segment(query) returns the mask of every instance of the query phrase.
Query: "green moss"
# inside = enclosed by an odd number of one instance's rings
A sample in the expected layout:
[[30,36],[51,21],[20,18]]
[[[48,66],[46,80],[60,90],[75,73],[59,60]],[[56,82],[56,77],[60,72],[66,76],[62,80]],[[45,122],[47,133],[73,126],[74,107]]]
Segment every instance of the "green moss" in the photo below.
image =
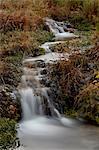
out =
[[73,118],[77,117],[78,115],[76,111],[72,109],[68,109],[66,106],[65,111],[65,115],[70,117]]
[[96,24],[96,31],[99,32],[99,20]]
[[45,49],[41,48],[39,48],[39,51],[41,55],[45,54]]
[[96,120],[97,124],[99,124],[99,117],[97,116],[95,120]]
[[1,118],[3,119],[0,119],[0,149],[5,150],[9,150],[7,149],[13,148],[14,150],[14,146],[15,148],[17,138],[16,137],[16,129],[15,125],[16,127],[16,122],[13,120],[8,119],[4,118]]

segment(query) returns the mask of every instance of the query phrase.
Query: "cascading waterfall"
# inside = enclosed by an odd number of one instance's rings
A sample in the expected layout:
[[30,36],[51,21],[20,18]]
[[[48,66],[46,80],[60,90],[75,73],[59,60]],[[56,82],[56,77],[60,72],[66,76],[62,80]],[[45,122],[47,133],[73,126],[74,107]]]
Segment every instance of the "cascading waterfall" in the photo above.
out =
[[[23,149],[30,150],[42,150],[67,150],[65,146],[67,146],[71,149],[67,149],[69,150],[77,150],[77,142],[78,143],[80,143],[80,139],[79,138],[75,139],[75,135],[79,137],[77,130],[72,130],[72,134],[70,129],[64,128],[64,126],[67,126],[72,127],[75,123],[76,122],[71,119],[69,119],[62,116],[59,112],[54,106],[48,95],[49,88],[48,88],[43,84],[40,81],[45,78],[45,75],[40,73],[45,70],[44,69],[46,70],[46,66],[50,63],[57,63],[60,59],[63,60],[63,59],[68,60],[70,54],[66,53],[65,54],[61,53],[51,52],[50,48],[51,46],[59,43],[63,43],[65,39],[72,39],[78,37],[72,33],[68,32],[72,29],[71,28],[70,24],[66,24],[62,22],[57,22],[51,19],[47,18],[45,20],[46,25],[48,26],[50,31],[54,34],[55,38],[55,42],[47,42],[39,47],[46,49],[45,50],[45,55],[43,55],[31,58],[25,59],[23,62],[23,74],[21,84],[19,90],[21,97],[22,112],[23,118],[19,125],[18,134],[19,137],[22,144],[26,145],[29,148],[25,148]],[[65,140],[67,136],[72,137],[72,141],[67,139],[67,141]],[[78,150],[79,150],[82,145],[83,148],[82,143],[78,145]],[[76,145],[76,146],[71,147],[71,143],[75,143],[72,145]],[[85,150],[87,149],[83,149],[81,150]]]
[[23,89],[20,91],[21,95],[21,102],[23,113],[23,120],[29,120],[33,118],[33,116],[37,115],[36,114],[36,109],[35,111],[36,107],[36,98],[33,93],[33,90],[32,89],[28,87],[28,88]]
[[[64,60],[62,59],[68,60],[69,58],[69,54],[67,53],[61,53],[51,52],[50,46],[60,43],[64,43],[64,40],[66,40],[78,37],[72,33],[68,32],[73,30],[70,24],[61,22],[58,22],[48,18],[44,18],[45,22],[49,29],[54,35],[54,38],[55,42],[47,42],[41,45],[40,47],[45,49],[45,55],[42,55],[37,57],[25,59],[23,62],[23,74],[20,86],[19,87],[19,92],[21,96],[22,116],[22,120],[19,124],[18,132],[18,136],[22,145],[24,145],[24,147],[20,146],[18,150],[90,150],[99,149],[99,140],[98,142],[99,137],[96,133],[93,135],[93,128],[88,127],[80,128],[78,122],[67,118],[62,116],[59,112],[54,106],[53,103],[50,98],[48,93],[50,89],[48,88],[43,84],[42,84],[41,80],[46,78],[47,74],[47,73],[42,74],[41,72],[47,72],[46,69],[46,65],[47,67],[49,63],[57,63],[58,60]],[[90,133],[92,134],[91,139],[90,138]],[[97,128],[96,131],[97,133]]]
[[[23,64],[28,63],[32,63],[33,67],[32,69],[28,67],[24,67],[23,70],[24,74],[22,77],[22,82],[23,88],[20,89],[21,101],[22,108],[23,112],[23,120],[27,120],[31,119],[37,115],[39,114],[40,115],[44,114],[42,106],[42,96],[46,98],[47,100],[48,105],[50,109],[51,113],[52,116],[56,114],[58,118],[59,116],[59,119],[61,115],[60,114],[53,105],[48,96],[46,88],[45,89],[43,84],[42,86],[39,81],[40,81],[40,77],[41,79],[43,78],[41,74],[40,76],[40,70],[43,68],[37,67],[37,60],[39,64],[42,60],[44,62],[42,63],[54,62],[60,59],[64,59],[64,57],[68,59],[69,55],[66,53],[67,54],[52,53],[50,49],[50,46],[53,45],[64,42],[65,41],[57,41],[55,42],[47,42],[44,44],[40,46],[40,47],[45,49],[46,53],[45,55],[40,56],[33,58],[24,60],[23,63]],[[47,18],[45,20],[46,25],[48,26],[50,30],[54,35],[56,40],[60,39],[60,40],[77,37],[77,36],[72,33],[68,32],[65,32],[65,30],[69,30],[71,28],[71,26],[66,24],[62,22],[57,22],[51,19]],[[70,27],[70,28],[66,27],[66,25]],[[39,95],[39,99],[38,101],[38,97]],[[60,35],[61,33],[61,37]]]

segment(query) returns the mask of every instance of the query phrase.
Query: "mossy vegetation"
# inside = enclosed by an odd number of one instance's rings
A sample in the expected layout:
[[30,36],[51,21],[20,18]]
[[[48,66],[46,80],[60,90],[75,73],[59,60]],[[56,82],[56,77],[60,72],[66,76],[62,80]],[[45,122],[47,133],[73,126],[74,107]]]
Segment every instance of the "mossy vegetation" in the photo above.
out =
[[17,141],[16,134],[16,124],[15,120],[5,119],[7,118],[3,118],[1,119],[0,120],[0,149],[4,150],[13,149],[14,149],[14,148],[16,145],[16,139]]

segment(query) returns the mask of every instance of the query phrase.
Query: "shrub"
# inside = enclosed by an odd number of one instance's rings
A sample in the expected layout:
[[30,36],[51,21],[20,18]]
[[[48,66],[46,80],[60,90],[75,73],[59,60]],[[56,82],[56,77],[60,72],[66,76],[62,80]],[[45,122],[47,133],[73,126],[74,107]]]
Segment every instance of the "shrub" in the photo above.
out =
[[14,13],[0,13],[0,30],[4,32],[16,30],[34,30],[41,24],[42,24],[43,21],[42,20],[39,16],[35,15],[32,15],[32,16],[28,13],[20,11],[14,11]]
[[99,48],[97,43],[97,39],[96,37],[96,41],[94,37],[94,47],[85,51],[85,53],[75,53],[70,56],[69,61],[61,60],[60,61],[58,64],[54,64],[52,68],[51,77],[52,84],[51,85],[52,97],[55,104],[57,104],[56,106],[59,111],[61,111],[60,108],[63,108],[62,113],[64,113],[73,117],[75,116],[79,116],[92,121],[96,123],[99,123],[99,96],[98,87],[99,89],[98,77],[99,67],[98,60],[99,54],[98,56]]
[[74,23],[75,27],[76,27],[81,30],[81,29],[84,30],[89,30],[91,29],[91,25],[95,25],[98,21],[99,11],[98,9],[99,5],[99,1],[97,0],[50,0],[50,6],[49,11],[50,9],[49,14],[55,19],[60,20],[64,20],[68,19],[70,22]]
[[81,31],[90,31],[92,28],[92,23],[88,21],[88,19],[84,16],[78,13],[77,15],[74,14],[70,19],[70,21],[75,27],[76,28]]
[[[59,103],[61,101],[65,101],[65,105],[68,105],[68,107],[72,107],[74,102],[74,97],[77,95],[80,88],[83,84],[81,83],[83,78],[83,76],[79,69],[77,68],[76,67],[76,66],[78,62],[76,62],[76,63],[71,60],[74,60],[75,60],[75,56],[73,59],[73,57],[68,61],[61,61],[57,64],[53,66],[53,70],[51,74],[51,77],[54,82],[55,85],[56,83],[57,89],[56,94],[58,90],[59,91],[57,99],[59,99]],[[76,55],[76,61],[79,57],[79,56]]]
[[99,6],[99,1],[97,0],[84,0],[83,3],[83,10],[82,10],[85,17],[92,21],[94,21],[94,18],[97,17],[98,17],[99,13],[99,8],[98,10]]
[[99,87],[99,83],[91,83],[88,85],[83,87],[83,88],[79,93],[76,98],[76,99],[75,103],[74,108],[79,114],[80,115],[82,116],[80,117],[86,118],[84,119],[95,121],[93,122],[99,123],[98,121],[99,117],[99,93],[98,91]]

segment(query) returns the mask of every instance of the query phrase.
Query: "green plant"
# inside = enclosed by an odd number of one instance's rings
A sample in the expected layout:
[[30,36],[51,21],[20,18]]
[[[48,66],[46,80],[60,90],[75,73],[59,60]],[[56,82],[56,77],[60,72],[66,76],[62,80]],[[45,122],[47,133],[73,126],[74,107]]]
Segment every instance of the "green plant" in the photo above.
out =
[[14,120],[10,120],[5,118],[0,118],[0,149],[3,150],[14,149],[16,145],[16,139],[17,141],[16,132],[16,122]]
[[[17,60],[19,57],[19,61],[20,59],[24,53],[27,54],[34,53],[35,55],[35,48],[36,50],[39,46],[40,45],[48,41],[51,41],[52,37],[53,39],[53,34],[45,30],[42,30],[41,28],[35,31],[36,32],[32,31],[22,31],[18,30],[14,31],[8,31],[6,34],[2,33],[0,37],[0,52],[3,56],[7,57],[5,56],[11,56],[12,58],[12,60],[16,57]],[[17,55],[16,53],[17,51]]]
[[76,28],[81,31],[84,31],[82,30],[86,31],[90,31],[92,28],[92,24],[87,20],[89,19],[85,18],[86,17],[82,15],[78,13],[78,14],[75,15],[75,13],[70,19],[70,21],[73,25],[74,23],[75,28]]

